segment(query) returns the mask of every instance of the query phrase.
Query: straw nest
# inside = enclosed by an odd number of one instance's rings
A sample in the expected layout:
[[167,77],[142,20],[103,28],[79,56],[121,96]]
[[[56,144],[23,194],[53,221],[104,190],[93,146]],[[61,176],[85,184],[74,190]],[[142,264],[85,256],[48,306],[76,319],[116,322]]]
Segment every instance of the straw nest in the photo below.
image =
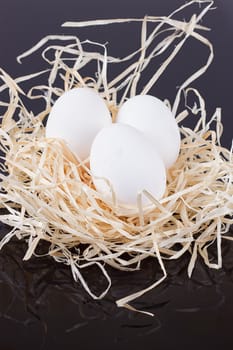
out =
[[[1,101],[1,107],[3,111],[0,134],[2,158],[1,189],[0,198],[1,208],[5,208],[0,217],[1,221],[11,226],[12,230],[3,238],[0,248],[15,236],[28,242],[28,248],[24,257],[25,261],[36,254],[36,249],[40,241],[47,241],[49,245],[48,254],[56,260],[70,265],[75,280],[80,281],[88,293],[95,299],[104,297],[111,285],[111,279],[107,272],[106,265],[125,271],[140,269],[141,261],[150,256],[158,260],[163,274],[161,278],[152,285],[117,301],[117,305],[134,309],[128,303],[153,288],[167,277],[165,259],[177,259],[186,252],[190,252],[190,262],[187,268],[190,277],[194,268],[197,254],[201,254],[205,263],[212,268],[220,268],[222,263],[221,242],[223,238],[231,239],[225,235],[233,221],[233,173],[232,152],[221,146],[220,139],[223,129],[221,122],[221,110],[217,109],[212,117],[207,120],[204,100],[198,91],[190,87],[191,83],[206,71],[213,58],[212,44],[201,34],[209,29],[199,24],[203,17],[212,6],[213,1],[190,1],[167,17],[146,17],[142,19],[126,19],[65,23],[64,26],[77,27],[96,25],[108,25],[113,23],[138,22],[141,26],[141,43],[137,50],[122,58],[116,58],[108,55],[106,45],[88,41],[82,42],[75,36],[48,36],[18,58],[19,61],[39,50],[43,49],[42,54],[48,65],[47,70],[14,79],[1,69],[2,86],[0,90],[4,97],[7,91],[9,97],[6,102]],[[133,211],[119,212],[117,207],[106,204],[100,194],[95,190],[88,166],[88,159],[80,164],[62,141],[45,138],[44,121],[55,99],[64,92],[76,86],[88,86],[97,90],[107,103],[114,119],[118,107],[130,96],[148,93],[177,54],[191,36],[209,49],[209,55],[205,64],[182,84],[178,90],[172,109],[179,123],[182,140],[180,155],[176,163],[167,173],[167,188],[165,196],[158,202],[146,190],[141,194],[150,198],[152,206],[145,211],[139,206]],[[109,286],[99,295],[95,295],[82,277],[82,269],[93,264],[97,265],[106,278]],[[32,99],[43,99],[45,103],[44,111],[36,115],[29,111],[23,101],[26,96]],[[175,19],[175,15],[196,3],[199,13],[186,22]],[[34,86],[26,93],[20,87],[26,80],[31,82],[42,75],[48,76],[46,85]],[[138,83],[146,66],[151,66],[152,74],[151,78],[141,91],[138,91]],[[96,77],[82,77],[82,70],[92,61],[96,62]],[[108,81],[107,72],[115,63],[124,68],[113,80]],[[197,125],[193,128],[182,127],[182,121],[189,116],[198,115]],[[210,261],[208,254],[208,247],[216,243],[217,261]],[[154,73],[153,69],[153,59],[164,54],[166,58]],[[189,94],[193,95],[195,102],[192,107],[187,104]],[[148,25],[154,27],[149,33]],[[181,101],[185,102],[182,108]]]

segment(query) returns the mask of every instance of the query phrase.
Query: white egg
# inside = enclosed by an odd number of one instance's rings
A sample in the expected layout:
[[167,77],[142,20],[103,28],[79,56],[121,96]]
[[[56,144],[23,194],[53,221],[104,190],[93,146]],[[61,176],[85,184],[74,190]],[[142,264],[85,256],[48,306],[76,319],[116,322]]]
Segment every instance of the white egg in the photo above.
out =
[[[137,207],[137,195],[144,189],[150,192],[158,201],[163,195],[166,188],[166,171],[163,162],[152,144],[143,134],[143,133],[132,127],[124,124],[116,123],[101,130],[94,139],[91,149],[90,158],[90,167],[96,189],[104,195],[105,200],[112,200],[112,193],[110,183],[115,193],[118,205],[126,207]],[[147,206],[148,204],[152,204],[146,196],[142,196],[142,202],[143,206]]]
[[76,156],[80,159],[84,160],[89,156],[91,145],[95,136],[102,128],[111,124],[111,115],[104,101],[94,89],[84,87],[82,88],[75,88],[66,92],[60,97],[56,101],[50,112],[46,126],[46,138],[56,138],[63,139]]
[[150,95],[136,95],[125,102],[121,107],[118,112],[116,120],[118,122],[130,125],[136,128],[145,134],[154,144],[158,152],[162,158],[166,167],[167,168],[171,167],[175,162],[179,154],[181,141],[179,129],[176,121],[170,109],[159,99]]

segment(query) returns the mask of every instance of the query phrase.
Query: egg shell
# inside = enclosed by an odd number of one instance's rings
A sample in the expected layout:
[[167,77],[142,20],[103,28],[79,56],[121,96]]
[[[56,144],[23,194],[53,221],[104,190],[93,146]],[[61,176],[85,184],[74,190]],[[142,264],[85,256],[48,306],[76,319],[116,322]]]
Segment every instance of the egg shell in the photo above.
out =
[[[101,130],[94,139],[91,149],[90,158],[90,167],[96,189],[104,195],[105,200],[112,200],[112,194],[111,188],[104,178],[110,182],[115,193],[118,205],[128,207],[137,207],[137,195],[144,189],[151,193],[158,201],[163,195],[166,188],[166,171],[163,162],[152,144],[143,134],[143,133],[132,127],[124,124],[118,124],[116,123]],[[146,206],[153,203],[147,198],[142,195],[142,205]]]
[[117,115],[116,122],[124,123],[133,126],[145,134],[154,144],[158,152],[162,158],[166,167],[169,168],[175,163],[179,154],[181,141],[179,129],[176,121],[172,113],[162,100],[150,95],[137,95],[128,99],[120,108]]
[[95,136],[102,128],[111,124],[111,116],[105,102],[94,89],[84,87],[82,88],[75,88],[65,92],[62,96],[57,99],[50,112],[46,126],[46,138],[56,138],[63,139],[68,146],[79,159],[84,160],[89,156],[91,145]]

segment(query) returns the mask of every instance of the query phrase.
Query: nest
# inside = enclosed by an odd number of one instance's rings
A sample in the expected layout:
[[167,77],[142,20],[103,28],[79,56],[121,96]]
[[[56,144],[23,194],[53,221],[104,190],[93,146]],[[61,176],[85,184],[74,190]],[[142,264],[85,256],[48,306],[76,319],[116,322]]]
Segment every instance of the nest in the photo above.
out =
[[[31,49],[18,57],[19,61],[43,48],[42,56],[50,67],[43,71],[14,79],[1,69],[2,84],[0,91],[3,95],[8,91],[9,99],[5,102],[1,101],[1,108],[5,110],[1,118],[0,143],[3,161],[2,165],[0,201],[1,208],[5,209],[0,216],[1,221],[12,227],[11,231],[1,240],[0,248],[15,236],[26,241],[28,246],[24,261],[36,254],[36,248],[41,241],[49,242],[47,254],[56,260],[70,266],[75,280],[80,282],[88,293],[95,299],[103,298],[111,286],[111,278],[107,272],[106,265],[125,271],[138,270],[142,261],[148,257],[154,257],[160,265],[163,276],[150,286],[116,301],[117,305],[135,309],[128,303],[160,284],[167,277],[165,259],[177,259],[189,251],[190,259],[187,275],[191,276],[198,253],[210,268],[222,268],[221,242],[223,238],[232,239],[226,235],[233,221],[233,174],[232,151],[221,146],[220,139],[223,129],[221,121],[221,111],[218,107],[207,122],[204,98],[190,84],[205,72],[213,58],[212,44],[201,33],[209,29],[199,24],[204,16],[213,5],[213,1],[199,1],[194,0],[186,4],[167,17],[146,17],[142,19],[126,19],[65,23],[65,27],[76,27],[117,24],[128,22],[138,22],[141,26],[141,43],[137,50],[122,58],[116,58],[108,55],[106,45],[86,40],[82,42],[75,36],[47,36]],[[66,91],[78,86],[86,86],[96,89],[105,100],[114,119],[117,109],[127,98],[139,93],[144,94],[148,93],[181,49],[186,41],[192,37],[210,50],[207,61],[179,87],[172,108],[179,124],[182,137],[180,156],[174,166],[167,171],[167,188],[164,196],[159,202],[145,189],[141,195],[149,198],[151,205],[148,209],[142,209],[139,197],[137,209],[121,211],[115,204],[106,203],[94,187],[87,160],[80,163],[61,140],[46,139],[44,122],[56,98]],[[108,286],[100,295],[94,294],[83,277],[82,270],[94,264],[99,267],[106,278]],[[152,75],[140,92],[138,83],[145,69],[149,66],[153,67],[153,59],[168,53],[162,64]],[[186,22],[174,19],[175,15],[196,3],[200,4],[199,13]],[[24,102],[25,96],[34,99],[42,99],[45,103],[44,110],[36,115],[28,110]],[[43,75],[47,75],[47,85],[33,86],[26,94],[20,86],[26,81],[31,81]],[[107,73],[113,65],[124,66],[128,64],[115,78],[108,82]],[[91,62],[95,62],[97,67],[95,77],[82,76],[82,71]],[[196,125],[193,129],[182,126],[182,121],[195,113],[198,117]],[[209,259],[208,248],[216,243],[217,261]],[[191,93],[195,98],[195,103],[190,107],[187,102]],[[149,34],[148,25],[154,27]],[[184,106],[180,105],[184,96]]]

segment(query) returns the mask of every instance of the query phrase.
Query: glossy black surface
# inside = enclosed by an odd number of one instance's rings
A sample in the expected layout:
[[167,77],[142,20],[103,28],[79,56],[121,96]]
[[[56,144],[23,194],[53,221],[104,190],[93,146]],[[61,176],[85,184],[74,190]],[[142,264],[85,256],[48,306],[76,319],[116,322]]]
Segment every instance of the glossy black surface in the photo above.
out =
[[[160,277],[160,270],[156,262],[149,260],[145,261],[141,271],[134,273],[122,273],[109,269],[113,282],[112,289],[103,301],[93,301],[72,278],[69,268],[46,258],[35,258],[28,262],[21,262],[26,246],[21,242],[15,241],[4,248],[0,256],[1,271],[0,276],[0,326],[1,332],[0,349],[20,349],[24,347],[28,349],[62,349],[66,346],[76,345],[83,349],[120,349],[140,349],[143,345],[148,348],[169,349],[179,348],[204,349],[204,345],[211,349],[231,349],[232,335],[232,320],[233,306],[232,302],[233,284],[233,243],[223,242],[224,265],[221,270],[216,271],[206,268],[201,260],[198,260],[192,279],[187,279],[187,265],[189,256],[185,256],[177,262],[167,262],[168,279],[161,285],[132,304],[136,307],[156,314],[153,318],[148,316],[120,309],[115,306],[114,300],[152,283]],[[88,270],[86,277],[91,286],[99,292],[103,286],[96,270]],[[212,258],[216,259],[213,248]],[[7,228],[2,228],[2,232],[6,232]]]
[[[188,255],[177,262],[167,262],[169,277],[163,284],[133,303],[135,307],[155,313],[154,318],[120,309],[115,306],[115,300],[152,283],[162,275],[156,262],[149,260],[144,262],[142,270],[136,273],[121,273],[117,271],[109,271],[113,279],[112,289],[103,301],[93,301],[72,278],[68,267],[58,264],[46,258],[36,258],[26,263],[21,261],[25,250],[24,242],[14,241],[7,245],[0,253],[0,350],[27,349],[69,349],[73,348],[86,349],[195,349],[233,349],[232,323],[233,319],[233,242],[223,242],[223,268],[217,271],[206,268],[202,260],[199,260],[191,280],[187,276]],[[36,71],[45,66],[36,54],[24,60],[22,66],[16,63],[15,57],[30,47],[47,34],[76,33],[80,38],[109,42],[110,53],[121,56],[131,48],[135,48],[139,39],[135,29],[125,25],[94,29],[71,30],[59,27],[65,20],[77,20],[122,17],[141,17],[146,14],[166,15],[185,2],[180,0],[146,0],[140,1],[124,0],[112,1],[42,0],[37,2],[30,0],[6,0],[0,2],[0,65],[14,77]],[[192,85],[202,92],[206,99],[209,117],[217,106],[221,106],[223,110],[224,133],[222,143],[229,148],[232,137],[232,94],[233,76],[232,72],[233,52],[232,48],[233,14],[233,0],[219,0],[215,2],[218,8],[207,15],[202,24],[212,27],[212,31],[206,34],[215,46],[215,60],[205,75]],[[205,59],[207,51],[191,40],[171,66],[165,75],[153,89],[153,93],[159,97],[173,99],[178,85]],[[89,270],[87,277],[89,283],[98,291],[105,285],[96,270]],[[0,226],[1,237],[9,230],[6,226]],[[190,18],[191,11],[187,11],[186,18]]]

